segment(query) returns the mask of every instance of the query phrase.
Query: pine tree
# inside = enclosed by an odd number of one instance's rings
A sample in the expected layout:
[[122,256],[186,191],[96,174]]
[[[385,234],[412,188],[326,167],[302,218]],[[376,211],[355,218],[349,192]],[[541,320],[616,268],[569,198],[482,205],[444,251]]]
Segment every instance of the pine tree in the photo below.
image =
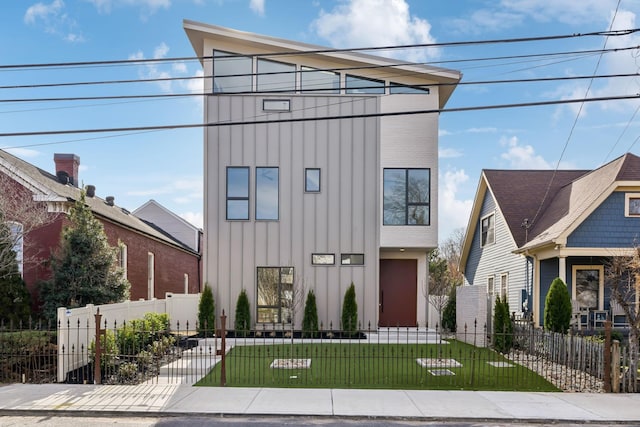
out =
[[447,330],[451,332],[456,332],[456,286],[450,292],[449,297],[443,311],[442,316],[442,326],[443,330]]
[[53,255],[51,263],[54,278],[42,284],[41,295],[43,302],[43,313],[50,319],[55,319],[57,307],[62,306],[70,308],[84,306],[88,304],[106,304],[124,301],[128,298],[130,285],[124,276],[124,272],[117,264],[117,249],[109,245],[102,223],[94,217],[90,209],[85,202],[85,192],[82,190],[80,197],[71,207],[69,215],[70,224],[63,229],[59,250]]
[[206,283],[204,289],[200,297],[198,308],[198,323],[197,327],[198,333],[202,336],[212,336],[215,329],[215,308],[213,294],[211,288]]
[[509,306],[506,297],[502,299],[498,296],[495,301],[494,312],[494,325],[493,341],[494,349],[502,353],[508,353],[513,345],[513,326],[509,311]]
[[310,290],[307,295],[304,311],[303,322],[302,326],[304,336],[309,337],[315,338],[318,334],[318,317],[316,299],[314,291]]
[[235,316],[235,323],[234,327],[236,335],[237,336],[243,337],[247,336],[251,328],[251,321],[250,306],[246,290],[243,289],[239,295],[237,300]]
[[352,336],[356,334],[358,329],[358,309],[356,299],[355,288],[353,282],[345,293],[343,304],[341,320],[342,320],[342,331],[348,336]]
[[544,322],[544,328],[550,331],[562,333],[566,333],[570,325],[572,311],[571,300],[568,289],[564,282],[559,278],[555,278],[552,283],[545,299]]

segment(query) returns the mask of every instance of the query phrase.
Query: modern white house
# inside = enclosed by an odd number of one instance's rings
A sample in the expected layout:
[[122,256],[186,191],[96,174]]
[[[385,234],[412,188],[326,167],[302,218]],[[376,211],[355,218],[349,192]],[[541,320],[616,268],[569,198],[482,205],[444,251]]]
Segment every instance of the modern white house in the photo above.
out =
[[185,20],[183,26],[204,69],[204,204],[203,281],[213,289],[218,315],[224,309],[232,326],[238,293],[245,289],[250,299],[254,326],[301,323],[306,294],[312,289],[316,296],[319,319],[325,328],[339,329],[344,294],[352,282],[355,288],[361,327],[425,325],[427,317],[428,253],[438,245],[438,112],[449,99],[462,75],[457,71],[404,62],[345,50],[337,50]]

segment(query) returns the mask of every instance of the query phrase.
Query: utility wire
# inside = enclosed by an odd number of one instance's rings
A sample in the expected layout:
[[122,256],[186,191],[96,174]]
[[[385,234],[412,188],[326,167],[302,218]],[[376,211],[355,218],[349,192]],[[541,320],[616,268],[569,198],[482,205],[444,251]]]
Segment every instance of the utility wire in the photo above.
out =
[[234,122],[230,121],[211,123],[165,125],[130,127],[82,129],[50,131],[10,132],[0,133],[0,138],[7,137],[16,137],[73,134],[117,132],[132,132],[158,130],[181,129],[207,127],[216,127],[239,126],[284,123],[293,123],[319,121],[334,120],[359,119],[426,114],[433,114],[500,109],[554,105],[588,102],[608,101],[634,99],[640,99],[640,94],[632,95],[601,97],[561,100],[521,103],[449,108],[379,113],[312,117],[286,118],[255,120]]
[[[545,36],[504,39],[496,39],[469,41],[432,43],[353,48],[340,48],[313,49],[302,51],[287,51],[253,54],[225,54],[224,58],[252,56],[261,57],[294,56],[318,54],[344,53],[355,52],[422,48],[468,46],[494,44],[515,43],[558,40],[584,37],[603,36],[609,37],[630,35],[640,31],[640,27],[631,29],[602,31]],[[128,65],[137,65],[150,63],[212,60],[214,56],[186,57],[139,59],[113,60],[69,62],[26,64],[12,64],[0,65],[0,70],[58,67],[67,67],[113,65],[123,64]]]

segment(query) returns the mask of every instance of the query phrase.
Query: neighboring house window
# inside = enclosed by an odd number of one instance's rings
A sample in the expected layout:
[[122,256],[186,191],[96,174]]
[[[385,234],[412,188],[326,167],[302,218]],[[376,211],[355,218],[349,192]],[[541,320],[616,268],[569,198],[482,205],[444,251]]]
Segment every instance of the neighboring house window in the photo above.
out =
[[312,255],[312,265],[334,265],[335,263],[335,254],[325,254],[315,253],[313,254]]
[[279,216],[279,169],[276,167],[256,167],[256,192],[255,220],[278,220]]
[[184,275],[184,293],[187,294],[189,293],[189,276],[186,272]]
[[232,53],[213,50],[213,93],[252,92],[252,87],[253,61],[252,57],[239,55]]
[[502,274],[501,277],[500,290],[500,294],[501,298],[505,299],[507,297],[508,293],[508,274]]
[[408,86],[392,82],[389,86],[389,94],[420,94],[425,95],[430,93],[430,88],[425,88],[412,86]]
[[344,265],[364,265],[364,254],[341,254],[341,264]]
[[278,91],[279,92],[294,92],[296,88],[296,65],[262,59],[257,59],[257,91],[262,92]]
[[262,323],[290,323],[292,319],[293,295],[294,271],[294,267],[257,267],[257,322]]
[[604,304],[604,266],[600,265],[573,265],[572,270],[573,283],[572,290],[572,299],[576,301],[579,308],[584,308],[598,310],[603,310]]
[[227,201],[226,210],[226,216],[227,220],[249,220],[249,167],[227,167],[227,180],[226,197]]
[[481,246],[489,245],[495,243],[495,214],[491,214],[481,219]]
[[305,168],[305,192],[320,192],[321,186],[321,173],[319,168]]
[[494,295],[494,277],[488,277],[487,282],[487,294],[492,295]]
[[155,258],[153,252],[148,252],[148,300],[152,300],[155,296]]
[[307,67],[301,67],[300,79],[301,81],[301,92],[322,93],[340,93],[340,74],[335,72],[324,70],[319,70]]
[[22,277],[23,272],[24,256],[24,242],[23,237],[24,229],[22,224],[17,222],[9,221],[8,225],[11,235],[11,241],[14,243],[12,248],[15,253],[18,270]]
[[625,193],[625,216],[630,217],[640,217],[640,193]]
[[122,269],[124,278],[127,279],[127,273],[128,253],[128,249],[127,245],[121,242],[119,242],[119,258],[118,256],[119,267]]
[[383,225],[430,225],[430,169],[384,169],[383,178]]
[[347,74],[345,80],[345,88],[347,94],[385,94],[385,81],[371,79],[350,75]]

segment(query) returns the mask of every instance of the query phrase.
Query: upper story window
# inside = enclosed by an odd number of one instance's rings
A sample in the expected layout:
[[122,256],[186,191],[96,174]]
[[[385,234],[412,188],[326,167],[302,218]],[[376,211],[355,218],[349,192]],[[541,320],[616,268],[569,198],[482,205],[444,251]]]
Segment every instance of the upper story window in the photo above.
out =
[[347,74],[345,80],[345,85],[346,93],[351,94],[385,94],[385,82],[380,80],[370,79],[362,77]]
[[340,93],[340,74],[336,72],[315,69],[308,67],[301,67],[300,79],[301,81],[301,91],[308,91],[312,93]]
[[279,216],[279,169],[276,167],[256,167],[256,185],[255,194],[256,192],[255,217],[256,220],[278,220]]
[[226,220],[249,220],[249,167],[227,167],[226,209]]
[[257,59],[257,92],[264,92],[276,91],[280,92],[295,92],[296,88],[296,65],[262,59]]
[[391,82],[389,86],[389,94],[430,94],[430,88],[424,88],[417,86],[409,86]]
[[487,245],[494,244],[495,242],[495,214],[491,214],[486,216],[481,219],[481,246],[483,247]]
[[430,225],[430,169],[384,169],[383,180],[383,225]]
[[625,216],[630,217],[640,217],[640,193],[625,193]]
[[252,57],[214,50],[213,55],[213,89],[214,93],[227,93],[252,92],[252,86],[253,62]]
[[321,187],[321,183],[320,179],[321,175],[319,168],[305,168],[305,192],[320,192]]

